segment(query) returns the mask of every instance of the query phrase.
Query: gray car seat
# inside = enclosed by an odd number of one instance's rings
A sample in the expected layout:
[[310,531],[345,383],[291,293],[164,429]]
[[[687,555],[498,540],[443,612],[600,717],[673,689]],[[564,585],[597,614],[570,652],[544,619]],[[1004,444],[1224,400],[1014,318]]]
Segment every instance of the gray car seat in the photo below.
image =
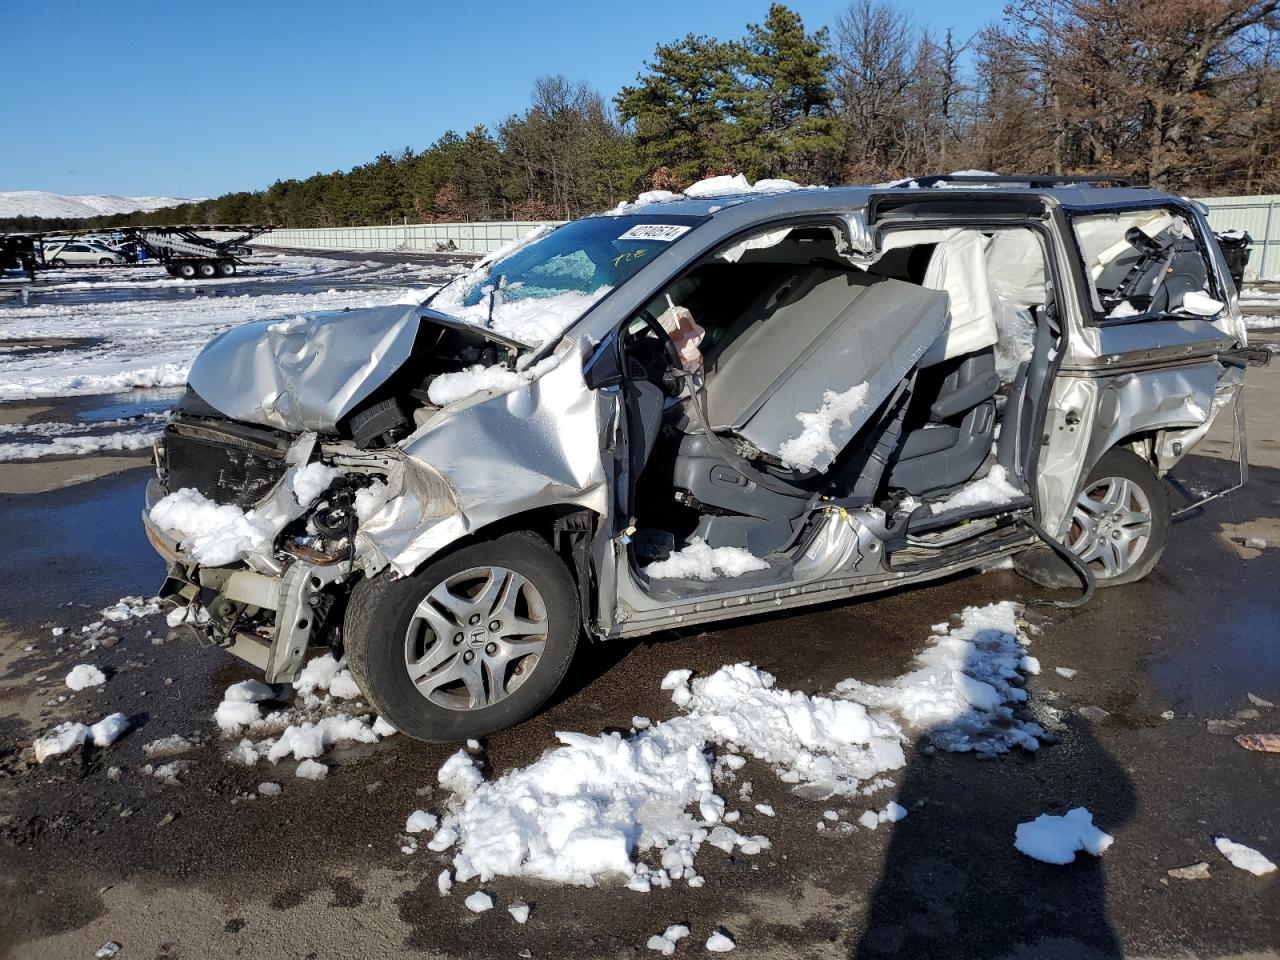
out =
[[888,480],[888,487],[919,495],[954,488],[968,481],[982,464],[992,447],[996,417],[995,395],[1000,385],[992,347],[920,371],[915,392],[920,411],[906,429]]
[[832,423],[830,437],[837,456],[883,404],[943,331],[947,316],[947,295],[905,282],[827,265],[799,268],[794,274],[762,291],[705,356],[706,414],[716,433],[742,438],[765,456],[752,465],[723,455],[720,445],[695,432],[683,438],[674,467],[674,485],[686,501],[704,514],[696,533],[713,546],[744,546],[760,555],[782,548],[805,517],[806,506],[834,458],[826,457],[810,471],[790,471],[780,464],[779,450],[804,429],[796,414],[818,412],[828,391],[841,393],[866,383],[866,402],[847,419]]

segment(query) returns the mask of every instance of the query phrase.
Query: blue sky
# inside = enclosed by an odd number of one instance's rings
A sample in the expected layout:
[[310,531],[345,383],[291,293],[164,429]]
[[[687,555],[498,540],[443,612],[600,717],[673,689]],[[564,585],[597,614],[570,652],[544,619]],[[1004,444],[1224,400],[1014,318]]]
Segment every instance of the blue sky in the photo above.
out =
[[[66,1],[5,3],[0,41],[0,126],[0,191],[34,189],[63,193],[204,196],[264,187],[274,180],[348,168],[385,150],[425,147],[446,130],[494,123],[526,107],[533,79],[549,72],[585,80],[609,97],[634,78],[656,45],[695,32],[731,39],[765,17],[769,0],[649,0],[645,2],[377,2],[279,2],[154,3]],[[915,19],[939,32],[952,25],[962,37],[999,16],[1001,0],[917,0],[909,5]],[[799,0],[793,3],[810,28],[833,24],[849,0]]]

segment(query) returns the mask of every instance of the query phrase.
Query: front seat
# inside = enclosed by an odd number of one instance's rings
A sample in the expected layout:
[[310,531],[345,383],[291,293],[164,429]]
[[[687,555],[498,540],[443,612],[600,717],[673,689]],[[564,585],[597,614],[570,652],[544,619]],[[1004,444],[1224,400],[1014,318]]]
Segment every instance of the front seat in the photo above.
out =
[[993,444],[996,415],[995,395],[1000,385],[992,347],[920,369],[912,405],[895,462],[890,471],[888,487],[917,496],[944,491],[960,486],[971,478],[986,458]]

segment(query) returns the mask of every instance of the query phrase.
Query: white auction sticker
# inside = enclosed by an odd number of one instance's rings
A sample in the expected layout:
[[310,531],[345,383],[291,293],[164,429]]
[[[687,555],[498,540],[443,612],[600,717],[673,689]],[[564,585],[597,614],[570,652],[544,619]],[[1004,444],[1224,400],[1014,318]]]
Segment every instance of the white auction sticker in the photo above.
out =
[[670,224],[640,224],[632,227],[618,237],[618,240],[647,240],[669,242],[678,238],[690,230],[690,226]]

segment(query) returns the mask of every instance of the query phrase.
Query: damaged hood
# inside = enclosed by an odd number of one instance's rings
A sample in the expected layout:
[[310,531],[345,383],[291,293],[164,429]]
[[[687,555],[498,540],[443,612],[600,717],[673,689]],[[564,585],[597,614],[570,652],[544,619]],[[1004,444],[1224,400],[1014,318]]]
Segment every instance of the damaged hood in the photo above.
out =
[[401,305],[333,312],[275,322],[259,321],[232,328],[211,341],[193,362],[187,383],[205,402],[229,418],[269,426],[294,433],[305,431],[334,432],[338,423],[409,360],[422,320],[459,326],[507,345],[515,344],[479,327],[461,324],[424,307]]

